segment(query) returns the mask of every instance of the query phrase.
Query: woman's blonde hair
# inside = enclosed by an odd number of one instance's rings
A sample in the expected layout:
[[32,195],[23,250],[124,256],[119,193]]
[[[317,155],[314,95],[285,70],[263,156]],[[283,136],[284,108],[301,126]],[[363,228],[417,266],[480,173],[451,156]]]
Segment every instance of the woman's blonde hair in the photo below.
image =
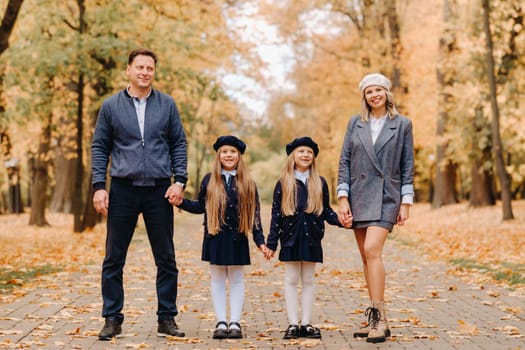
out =
[[[386,104],[387,116],[391,119],[395,117],[398,113],[398,112],[395,106],[393,94],[388,90],[381,87],[385,90],[387,99]],[[370,119],[370,115],[371,109],[369,105],[366,100],[365,89],[362,94],[361,105],[361,113],[360,113],[362,121],[367,121]]]
[[[206,199],[206,208],[208,231],[209,234],[214,235],[218,234],[221,226],[225,222],[224,218],[227,198],[226,192],[222,180],[221,165],[219,157],[220,148],[216,154],[214,165],[207,188]],[[256,186],[247,169],[244,163],[240,151],[239,153],[239,159],[237,167],[236,184],[238,196],[239,231],[247,235],[251,234],[254,223],[256,206]]]
[[[281,172],[280,180],[282,192],[281,209],[283,215],[288,216],[294,215],[297,205],[297,184],[294,172],[295,166],[294,155],[295,149],[288,157],[286,162]],[[310,169],[309,177],[307,182],[308,192],[308,197],[306,211],[308,213],[312,213],[319,216],[323,211],[322,182],[316,167],[315,158],[314,156]]]

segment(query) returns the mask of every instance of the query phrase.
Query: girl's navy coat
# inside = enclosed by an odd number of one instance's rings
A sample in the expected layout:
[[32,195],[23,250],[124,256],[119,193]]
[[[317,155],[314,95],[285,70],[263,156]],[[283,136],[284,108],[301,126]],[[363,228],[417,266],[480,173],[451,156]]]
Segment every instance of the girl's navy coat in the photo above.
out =
[[[207,189],[211,174],[207,173],[204,177],[201,183],[198,200],[194,200],[184,199],[179,208],[194,214],[204,214],[204,236],[202,250],[202,260],[218,265],[250,265],[249,243],[246,235],[238,231],[239,224],[238,201],[238,194],[236,184],[236,177],[232,176],[228,187],[226,184],[225,178],[223,175],[223,183],[226,189],[227,196],[227,200],[224,218],[225,222],[221,226],[217,235],[211,235],[208,233],[206,209],[206,197]],[[260,209],[258,195],[256,193],[256,207],[254,225],[252,231],[253,239],[257,246],[264,244],[264,237],[260,217]]]
[[306,185],[301,181],[297,180],[297,207],[293,216],[284,216],[281,210],[282,190],[280,180],[275,186],[273,198],[271,223],[270,230],[267,241],[267,247],[274,251],[276,250],[279,239],[281,246],[279,257],[279,261],[300,261],[323,262],[323,254],[321,242],[324,236],[325,227],[324,224],[325,219],[329,224],[341,226],[338,220],[337,215],[330,206],[329,191],[325,178],[321,177],[322,186],[323,206],[324,210],[320,216],[310,213],[305,212],[308,196],[308,190]]

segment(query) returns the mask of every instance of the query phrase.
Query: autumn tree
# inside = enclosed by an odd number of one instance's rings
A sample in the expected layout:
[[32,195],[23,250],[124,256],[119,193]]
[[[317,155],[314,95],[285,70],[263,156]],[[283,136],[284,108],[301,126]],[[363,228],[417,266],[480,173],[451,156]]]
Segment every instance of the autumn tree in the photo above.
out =
[[490,8],[488,0],[482,0],[483,16],[484,29],[486,42],[486,49],[488,73],[488,77],[490,92],[490,97],[492,117],[491,127],[492,143],[493,153],[496,165],[496,169],[500,183],[503,214],[503,220],[509,220],[514,218],[511,203],[510,179],[505,167],[505,163],[503,157],[503,148],[500,133],[500,119],[499,108],[497,98],[497,92],[493,51],[492,35],[490,25]]
[[[462,49],[457,61],[458,67],[457,81],[454,90],[458,98],[454,112],[457,117],[455,121],[457,133],[450,136],[451,146],[455,151],[455,159],[462,163],[462,167],[466,168],[470,167],[470,172],[464,171],[463,187],[467,188],[469,201],[471,206],[494,205],[496,198],[501,198],[501,186],[497,184],[495,160],[493,149],[493,124],[489,78],[491,74],[487,59],[486,38],[482,2],[469,11],[464,11],[460,21],[463,25]],[[511,198],[519,198],[524,178],[521,173],[524,156],[523,142],[524,138],[520,108],[520,94],[524,92],[522,87],[524,60],[519,53],[524,47],[521,38],[524,34],[523,29],[523,10],[518,1],[500,2],[490,8],[490,25],[493,49],[493,70],[496,87],[498,110],[500,110],[500,129],[505,169],[511,176]],[[468,153],[468,160],[461,156]],[[498,101],[506,101],[502,105]]]
[[[15,213],[19,213],[23,211],[21,199],[19,179],[19,164],[15,164],[16,160],[11,156],[11,147],[9,133],[5,119],[6,103],[4,99],[4,83],[5,65],[0,66],[0,140],[2,151],[0,155],[0,159],[4,160],[3,164],[11,164],[7,168],[8,186],[9,190],[8,197],[8,205],[11,212]],[[0,25],[0,58],[9,45],[9,41],[24,0],[9,0],[5,8]],[[3,212],[5,207],[3,194],[0,191],[0,213]],[[0,180],[0,184],[4,182]]]
[[[48,19],[46,23],[38,21],[20,31],[16,49],[10,53],[10,61],[19,63],[11,69],[13,78],[12,87],[24,85],[26,91],[33,91],[30,95],[19,94],[17,107],[18,111],[25,111],[24,115],[31,116],[26,120],[20,118],[19,122],[34,123],[42,122],[42,134],[40,139],[52,143],[53,139],[58,140],[53,147],[40,145],[35,147],[35,159],[33,163],[38,170],[39,180],[33,185],[42,184],[43,188],[35,189],[31,192],[38,197],[33,198],[31,223],[46,223],[44,212],[49,200],[48,176],[53,173],[43,167],[53,166],[57,175],[52,178],[62,197],[53,197],[64,199],[65,205],[60,208],[74,208],[74,230],[80,232],[86,196],[90,191],[82,191],[87,182],[84,175],[85,134],[84,130],[85,98],[86,80],[90,81],[86,72],[99,71],[90,68],[99,65],[87,59],[89,50],[96,51],[99,56],[108,51],[101,47],[94,39],[76,34],[80,30],[86,31],[83,2],[77,3],[77,10],[64,3],[64,11],[50,11],[44,0],[32,4],[30,13],[24,13],[23,20],[40,15]],[[62,155],[63,162],[53,162],[55,154]],[[42,105],[30,103],[43,99]],[[50,138],[48,128],[54,131]],[[30,71],[33,75],[26,75],[24,71]],[[84,23],[81,27],[74,23]],[[62,186],[62,181],[70,186]],[[123,46],[111,44],[116,48]],[[70,45],[71,41],[78,44]]]
[[[226,28],[224,16],[216,16],[229,6],[225,3],[178,2],[164,1],[101,1],[79,0],[75,3],[68,2],[49,6],[50,0],[40,0],[31,4],[31,10],[23,14],[31,25],[25,26],[18,34],[17,49],[12,51],[9,62],[20,61],[29,65],[25,69],[33,72],[33,79],[23,74],[22,65],[9,65],[12,73],[11,88],[14,94],[18,86],[29,83],[40,97],[37,82],[49,80],[53,88],[49,97],[50,115],[29,102],[31,95],[20,93],[12,110],[26,111],[27,119],[19,118],[19,123],[41,123],[43,137],[51,129],[51,149],[37,159],[45,159],[49,162],[39,167],[51,166],[57,172],[50,182],[57,191],[47,189],[34,192],[40,196],[38,203],[48,203],[51,191],[55,210],[74,211],[74,230],[79,232],[95,224],[96,218],[92,209],[90,180],[84,169],[89,166],[89,147],[96,115],[102,99],[115,92],[115,88],[125,88],[126,81],[124,73],[127,55],[131,49],[140,46],[148,47],[158,54],[159,62],[155,87],[174,95],[175,99],[185,94],[184,89],[192,85],[178,81],[176,71],[181,70],[191,71],[193,76],[208,82],[205,90],[192,104],[202,98],[206,108],[192,111],[202,116],[208,114],[208,133],[195,133],[189,136],[188,141],[208,145],[207,138],[218,130],[220,124],[214,123],[217,116],[225,125],[240,116],[221,89],[215,70],[230,68],[224,59],[234,50],[230,34]],[[139,14],[143,18],[151,18],[140,26],[126,20]],[[194,117],[183,114],[182,118],[184,123]],[[34,17],[46,18],[47,22],[30,20]],[[34,151],[43,150],[47,148],[33,145]],[[40,172],[46,176],[51,172]],[[35,210],[35,215],[43,212]],[[166,41],[168,37],[174,40]]]
[[268,112],[269,117],[281,139],[281,144],[288,142],[291,138],[307,134],[319,141],[323,156],[319,162],[319,167],[328,180],[331,191],[335,192],[337,169],[337,162],[346,124],[351,116],[359,111],[361,99],[357,87],[362,75],[373,72],[380,72],[391,78],[396,99],[401,104],[409,88],[404,78],[402,59],[404,55],[397,6],[395,0],[385,1],[363,0],[358,2],[338,1],[288,1],[276,3],[260,9],[261,14],[269,13],[267,21],[278,28],[283,41],[293,49],[293,63],[285,81],[292,86],[273,95]]
[[432,206],[436,208],[445,205],[457,202],[456,185],[457,166],[452,154],[447,151],[449,144],[448,140],[452,126],[451,119],[451,108],[455,103],[452,89],[456,76],[456,72],[454,64],[454,55],[457,50],[456,36],[454,26],[454,13],[456,5],[455,0],[444,0],[443,7],[443,13],[444,29],[441,37],[439,41],[440,55],[437,70],[437,76],[440,88],[439,95],[437,127],[436,131],[439,139],[436,151],[435,170],[435,180],[432,203]]

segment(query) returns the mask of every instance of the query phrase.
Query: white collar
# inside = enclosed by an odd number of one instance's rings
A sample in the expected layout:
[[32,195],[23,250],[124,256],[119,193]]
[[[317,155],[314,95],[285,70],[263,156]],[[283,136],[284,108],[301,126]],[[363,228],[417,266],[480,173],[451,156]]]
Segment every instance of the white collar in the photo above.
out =
[[306,184],[306,182],[310,175],[310,171],[308,170],[305,172],[301,172],[297,170],[294,170],[294,172],[295,178],[301,181]]
[[237,169],[232,169],[234,170],[228,171],[226,170],[221,168],[221,174],[225,176],[226,181],[229,182],[230,177],[233,177],[237,175]]

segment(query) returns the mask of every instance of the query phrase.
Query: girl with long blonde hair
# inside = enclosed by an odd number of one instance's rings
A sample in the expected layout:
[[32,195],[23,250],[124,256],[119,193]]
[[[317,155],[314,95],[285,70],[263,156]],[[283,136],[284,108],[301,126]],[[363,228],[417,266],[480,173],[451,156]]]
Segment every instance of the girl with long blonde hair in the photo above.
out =
[[[256,185],[243,161],[242,157],[247,145],[240,139],[234,136],[228,135],[219,137],[213,145],[216,155],[212,171],[204,176],[197,200],[184,199],[179,208],[195,214],[204,214],[204,235],[202,251],[202,260],[210,262],[211,289],[212,299],[217,319],[217,323],[213,335],[213,339],[234,338],[243,338],[240,323],[244,298],[244,287],[243,266],[251,264],[250,259],[248,236],[251,235],[256,245],[263,253],[267,253],[260,217],[260,207]],[[226,321],[226,279],[230,287],[230,322]]]
[[[284,262],[285,268],[285,300],[289,324],[284,336],[285,339],[294,339],[299,337],[316,338],[321,338],[320,329],[311,325],[311,315],[315,297],[315,264],[323,262],[323,254],[321,242],[324,236],[324,220],[330,224],[341,226],[335,213],[330,206],[329,192],[326,180],[320,176],[316,168],[315,159],[319,152],[318,145],[308,136],[295,139],[286,146],[288,157],[274,190],[270,230],[267,241],[267,248],[269,252],[265,257],[270,258],[274,256],[279,240],[281,244],[279,260]],[[298,284],[300,279],[302,286],[302,319],[299,327],[298,308]]]

